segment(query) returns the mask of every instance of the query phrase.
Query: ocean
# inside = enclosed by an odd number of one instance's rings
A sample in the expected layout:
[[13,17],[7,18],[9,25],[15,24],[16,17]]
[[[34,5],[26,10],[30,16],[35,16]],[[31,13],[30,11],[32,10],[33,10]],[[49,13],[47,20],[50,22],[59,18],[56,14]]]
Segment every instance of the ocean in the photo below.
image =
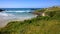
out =
[[12,21],[16,21],[14,20],[18,21],[16,20],[21,21],[29,19],[36,17],[37,16],[33,14],[30,12],[34,12],[34,10],[37,10],[35,9],[32,10],[31,8],[29,9],[13,9],[9,8],[11,9],[4,9],[5,11],[0,12],[0,28],[1,26],[4,27],[8,22]]
[[17,20],[21,19],[21,21],[23,17],[23,20],[29,18],[31,18],[37,16],[31,13],[32,12],[33,12],[38,9],[42,9],[40,8],[0,8],[1,9],[6,10],[2,12],[0,12],[0,17],[2,17],[4,19],[10,19],[8,20],[12,19]]

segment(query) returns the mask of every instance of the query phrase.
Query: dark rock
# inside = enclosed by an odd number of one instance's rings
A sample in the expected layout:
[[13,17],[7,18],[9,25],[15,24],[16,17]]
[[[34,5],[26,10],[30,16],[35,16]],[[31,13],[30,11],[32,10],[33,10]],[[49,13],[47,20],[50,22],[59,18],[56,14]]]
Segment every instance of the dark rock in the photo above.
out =
[[5,10],[0,9],[0,13],[1,12]]

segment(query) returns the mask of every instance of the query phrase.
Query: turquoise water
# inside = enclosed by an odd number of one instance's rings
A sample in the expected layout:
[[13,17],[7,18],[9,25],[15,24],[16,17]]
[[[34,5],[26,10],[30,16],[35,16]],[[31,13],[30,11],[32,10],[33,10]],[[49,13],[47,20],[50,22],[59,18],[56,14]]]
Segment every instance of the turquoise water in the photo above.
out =
[[32,18],[36,16],[37,15],[35,15],[31,13],[30,12],[29,14],[30,10],[26,11],[20,10],[22,11],[18,10],[20,11],[6,11],[0,12],[0,18],[6,19],[10,19],[14,20],[12,19],[17,20],[21,20],[24,19],[22,20]]
[[16,9],[12,10],[8,9],[10,10],[6,10],[2,12],[0,12],[0,27],[4,27],[5,26],[11,21],[18,21],[16,20],[21,21],[29,19],[36,17],[37,16],[31,13],[28,13],[33,11],[31,10],[14,10]]

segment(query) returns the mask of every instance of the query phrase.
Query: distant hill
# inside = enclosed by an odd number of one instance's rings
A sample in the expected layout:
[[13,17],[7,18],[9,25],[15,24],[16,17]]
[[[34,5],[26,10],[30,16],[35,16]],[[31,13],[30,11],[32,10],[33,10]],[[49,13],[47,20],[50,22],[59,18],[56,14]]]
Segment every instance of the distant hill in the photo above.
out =
[[60,11],[60,6],[52,6],[54,7],[44,8],[36,10],[34,10],[36,11],[32,13],[35,14],[39,16],[40,14],[42,16],[43,13],[47,14],[45,13],[47,12],[58,11]]
[[50,11],[55,11],[60,10],[60,7],[58,6],[55,6],[47,8],[49,12]]

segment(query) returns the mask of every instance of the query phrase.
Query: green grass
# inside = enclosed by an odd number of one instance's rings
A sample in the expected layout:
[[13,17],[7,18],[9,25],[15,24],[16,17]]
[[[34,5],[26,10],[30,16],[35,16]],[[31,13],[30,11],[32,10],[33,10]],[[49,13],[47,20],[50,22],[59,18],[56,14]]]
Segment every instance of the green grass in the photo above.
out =
[[[7,24],[7,26],[1,29],[0,32],[2,34],[60,34],[60,20],[52,19],[52,21],[50,17],[36,17],[38,18],[35,18],[31,20],[26,20],[22,22],[18,21],[14,21]],[[46,19],[48,18],[48,20]]]

